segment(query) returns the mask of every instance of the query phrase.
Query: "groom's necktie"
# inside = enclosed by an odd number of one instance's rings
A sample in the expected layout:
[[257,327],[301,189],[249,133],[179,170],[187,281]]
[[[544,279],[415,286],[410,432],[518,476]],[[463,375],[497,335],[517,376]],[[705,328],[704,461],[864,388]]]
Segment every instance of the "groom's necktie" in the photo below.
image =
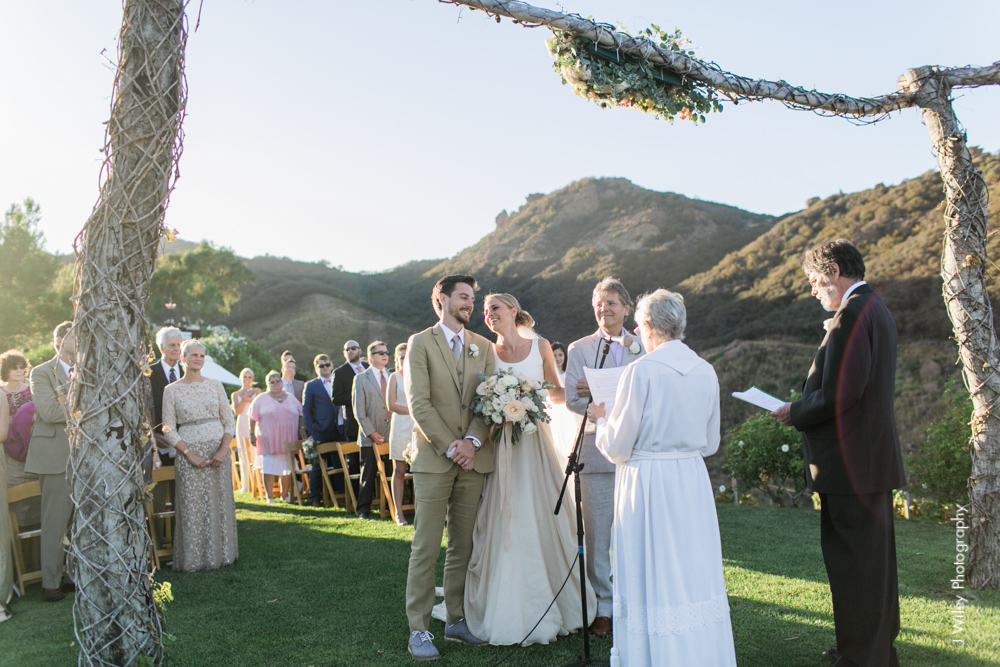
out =
[[451,348],[457,363],[460,359],[462,348],[460,336],[455,335],[452,340]]

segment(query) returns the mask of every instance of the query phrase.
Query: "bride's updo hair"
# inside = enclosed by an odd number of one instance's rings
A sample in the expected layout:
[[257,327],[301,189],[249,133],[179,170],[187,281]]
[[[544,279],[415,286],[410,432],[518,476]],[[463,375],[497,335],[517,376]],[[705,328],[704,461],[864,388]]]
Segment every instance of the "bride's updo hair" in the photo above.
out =
[[525,328],[533,330],[535,322],[531,315],[527,311],[522,309],[517,299],[513,295],[501,293],[495,293],[487,295],[486,300],[494,299],[517,311],[515,318],[515,326],[519,328]]

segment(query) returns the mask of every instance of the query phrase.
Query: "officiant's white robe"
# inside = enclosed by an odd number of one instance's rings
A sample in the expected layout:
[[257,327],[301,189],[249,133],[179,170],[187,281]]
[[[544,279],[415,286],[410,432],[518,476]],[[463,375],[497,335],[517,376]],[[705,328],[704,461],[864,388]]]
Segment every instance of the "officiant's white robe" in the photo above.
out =
[[731,622],[723,574],[721,548],[714,496],[703,458],[717,452],[720,440],[719,387],[714,369],[680,341],[668,341],[627,367],[618,385],[615,406],[608,418],[598,422],[596,446],[616,467],[614,531],[613,606],[614,640],[611,664],[636,667],[641,665],[736,666]]

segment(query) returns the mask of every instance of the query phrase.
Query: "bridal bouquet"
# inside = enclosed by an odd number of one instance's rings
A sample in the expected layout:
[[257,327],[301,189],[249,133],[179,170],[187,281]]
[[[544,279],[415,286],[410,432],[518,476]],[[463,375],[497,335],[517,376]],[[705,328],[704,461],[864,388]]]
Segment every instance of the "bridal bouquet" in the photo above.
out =
[[529,434],[537,431],[537,421],[549,422],[550,418],[544,410],[544,401],[548,394],[548,389],[555,386],[548,382],[535,382],[508,369],[499,369],[489,375],[482,373],[478,374],[481,381],[476,390],[476,395],[471,404],[474,413],[481,416],[484,422],[492,427],[492,439],[495,443],[499,442],[505,422],[512,425],[512,444],[517,444],[522,434]]

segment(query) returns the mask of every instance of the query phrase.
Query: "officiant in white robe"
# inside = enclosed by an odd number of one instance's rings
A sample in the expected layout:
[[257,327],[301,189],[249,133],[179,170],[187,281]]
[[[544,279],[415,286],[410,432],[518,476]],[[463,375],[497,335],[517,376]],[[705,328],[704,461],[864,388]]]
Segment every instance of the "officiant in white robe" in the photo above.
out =
[[716,452],[720,442],[719,384],[713,368],[682,342],[687,317],[682,295],[661,289],[640,299],[635,316],[647,355],[628,366],[619,381],[614,407],[607,416],[603,404],[590,406],[588,415],[597,421],[597,448],[616,465],[614,531],[612,666],[683,665],[694,667],[736,666],[735,651],[723,570],[719,528],[711,484],[703,458]]

